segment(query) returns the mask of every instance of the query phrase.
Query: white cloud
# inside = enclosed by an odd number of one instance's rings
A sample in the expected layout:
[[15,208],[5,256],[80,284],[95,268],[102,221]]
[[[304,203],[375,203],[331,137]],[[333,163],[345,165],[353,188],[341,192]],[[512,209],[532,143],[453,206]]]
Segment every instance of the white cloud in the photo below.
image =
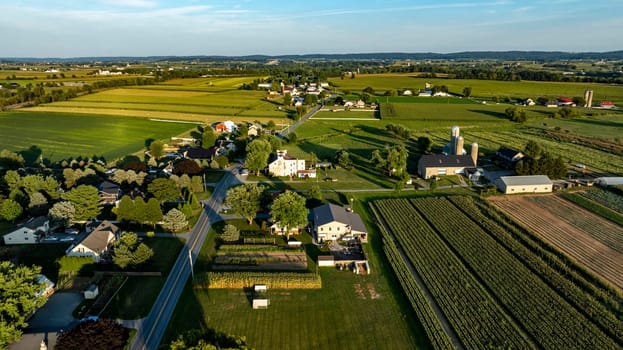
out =
[[157,2],[149,0],[101,0],[106,5],[120,7],[143,8],[152,8],[158,6]]

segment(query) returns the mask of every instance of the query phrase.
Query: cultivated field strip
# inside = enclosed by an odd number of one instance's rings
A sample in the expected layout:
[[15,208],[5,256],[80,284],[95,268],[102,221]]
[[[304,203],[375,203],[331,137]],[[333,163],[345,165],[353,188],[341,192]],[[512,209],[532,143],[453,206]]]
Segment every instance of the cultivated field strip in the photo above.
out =
[[540,346],[546,349],[584,349],[593,348],[608,349],[617,347],[617,343],[603,332],[587,318],[553,290],[537,275],[524,265],[517,258],[490,236],[477,224],[445,198],[423,198],[410,200],[412,204],[421,212],[457,255],[461,257],[472,273],[480,278],[493,296],[502,304]]
[[445,316],[436,304],[414,267],[406,256],[402,247],[400,247],[383,216],[379,215],[379,211],[375,205],[371,205],[371,209],[379,224],[378,226],[383,234],[383,249],[411,305],[424,328],[428,338],[433,348],[440,350],[454,348],[462,348],[460,342],[451,328]]
[[623,346],[623,320],[616,317],[622,313],[617,311],[620,299],[609,291],[603,289],[603,286],[597,286],[583,277],[576,271],[574,266],[566,261],[562,261],[556,256],[542,248],[538,243],[527,237],[525,232],[516,227],[511,226],[505,223],[505,219],[499,216],[495,208],[468,196],[452,196],[447,198],[458,208],[479,225],[500,244],[510,251],[514,256],[577,309],[593,321],[606,333]]
[[580,228],[561,220],[548,210],[536,205],[525,196],[518,197],[490,198],[491,202],[520,223],[595,273],[619,288],[623,290],[623,255],[611,248],[596,240]]
[[610,191],[598,188],[594,188],[592,189],[581,193],[581,195],[585,197],[609,208],[613,210],[623,214],[623,196],[614,193]]
[[390,228],[431,293],[442,309],[454,329],[459,336],[465,348],[472,349],[499,348],[534,348],[530,341],[524,337],[513,321],[487,292],[484,288],[410,204],[405,198],[394,200],[383,200],[375,202],[381,216],[385,218]]
[[611,248],[623,254],[623,227],[622,227],[607,220],[558,196],[552,195],[541,196],[525,197],[530,201],[542,208],[552,213],[567,223],[579,228],[586,233],[598,241]]

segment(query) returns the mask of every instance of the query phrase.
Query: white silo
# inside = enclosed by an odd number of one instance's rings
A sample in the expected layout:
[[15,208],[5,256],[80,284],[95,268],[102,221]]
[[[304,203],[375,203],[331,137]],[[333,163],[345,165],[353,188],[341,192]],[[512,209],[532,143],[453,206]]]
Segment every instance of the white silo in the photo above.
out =
[[457,141],[456,148],[454,151],[454,154],[457,155],[463,155],[464,138],[461,136],[459,136]]
[[477,166],[478,154],[478,144],[475,142],[471,144],[470,154],[474,164],[474,166]]
[[458,126],[452,126],[451,128],[451,132],[450,153],[456,155],[461,153],[457,153],[457,145],[460,134],[460,130]]

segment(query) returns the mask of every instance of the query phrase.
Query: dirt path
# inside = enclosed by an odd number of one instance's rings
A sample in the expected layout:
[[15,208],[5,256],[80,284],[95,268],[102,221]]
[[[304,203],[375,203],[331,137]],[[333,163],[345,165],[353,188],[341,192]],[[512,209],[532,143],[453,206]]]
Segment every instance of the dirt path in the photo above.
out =
[[[579,226],[577,222],[573,223],[562,219],[544,206],[539,205],[530,199],[530,196],[514,196],[510,197],[493,197],[488,200],[508,215],[566,254],[616,287],[623,291],[623,255],[605,244],[597,240]],[[577,219],[583,217],[597,227],[605,221],[602,217],[588,215],[581,210],[582,208],[570,206],[568,210],[573,211],[567,214]]]

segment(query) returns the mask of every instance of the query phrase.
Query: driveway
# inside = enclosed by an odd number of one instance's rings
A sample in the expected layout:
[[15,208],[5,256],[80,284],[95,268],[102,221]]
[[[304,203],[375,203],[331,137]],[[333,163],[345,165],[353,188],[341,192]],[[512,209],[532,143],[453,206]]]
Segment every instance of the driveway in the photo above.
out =
[[82,293],[70,292],[60,292],[52,295],[44,306],[38,310],[28,322],[29,326],[24,331],[22,338],[17,342],[12,344],[7,348],[10,350],[26,350],[39,349],[42,340],[45,342],[49,349],[53,349],[60,330],[65,329],[69,326],[78,322],[72,317],[72,312],[80,303],[83,299]]
[[75,321],[72,315],[73,310],[83,301],[83,294],[76,292],[60,292],[52,295],[44,306],[38,310],[28,322],[29,326],[25,329],[25,333],[32,333],[44,331],[58,331],[61,329],[65,328]]

